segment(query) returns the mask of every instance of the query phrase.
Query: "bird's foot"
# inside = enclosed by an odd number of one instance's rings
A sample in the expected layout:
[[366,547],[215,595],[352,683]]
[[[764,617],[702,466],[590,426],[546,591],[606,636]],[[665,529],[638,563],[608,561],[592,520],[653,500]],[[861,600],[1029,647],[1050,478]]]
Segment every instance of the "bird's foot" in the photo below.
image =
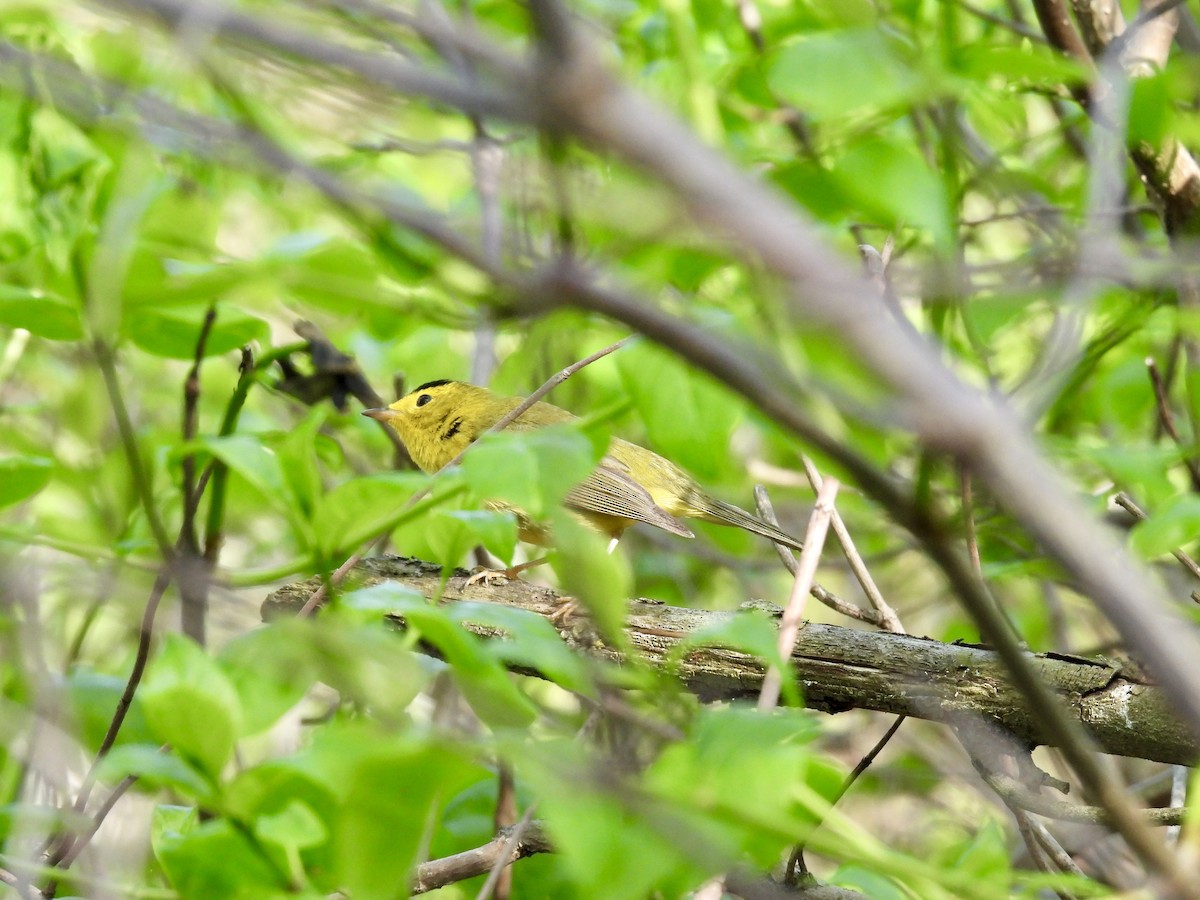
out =
[[571,630],[578,621],[586,618],[586,614],[582,609],[578,601],[574,598],[567,596],[556,598],[553,602],[555,609],[547,618],[557,628],[561,630]]
[[481,583],[490,586],[497,586],[518,579],[523,571],[544,564],[549,560],[545,557],[529,561],[503,569],[492,569],[485,567],[477,567],[467,579],[464,585],[469,586]]

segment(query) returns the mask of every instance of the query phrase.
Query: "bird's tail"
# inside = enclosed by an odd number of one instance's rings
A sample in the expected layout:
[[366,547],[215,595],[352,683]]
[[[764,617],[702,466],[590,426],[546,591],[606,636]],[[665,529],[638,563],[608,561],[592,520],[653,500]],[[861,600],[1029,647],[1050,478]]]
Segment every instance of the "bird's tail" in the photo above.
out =
[[802,543],[778,528],[735,506],[713,498],[709,498],[700,518],[718,524],[730,525],[741,528],[798,551],[802,550]]

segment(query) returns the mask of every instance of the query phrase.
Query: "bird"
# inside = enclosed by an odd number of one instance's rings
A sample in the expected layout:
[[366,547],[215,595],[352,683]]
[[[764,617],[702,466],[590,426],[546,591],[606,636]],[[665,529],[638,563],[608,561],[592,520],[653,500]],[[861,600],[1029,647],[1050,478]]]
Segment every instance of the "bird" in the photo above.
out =
[[[597,468],[567,493],[563,503],[586,523],[610,538],[610,553],[626,529],[642,522],[687,539],[696,536],[680,519],[694,519],[742,529],[796,550],[803,549],[800,541],[743,509],[713,497],[687,472],[667,458],[634,443],[613,436]],[[428,473],[439,471],[522,402],[525,398],[501,396],[483,387],[461,381],[441,379],[422,384],[386,408],[366,409],[363,414],[392,427],[419,468]],[[574,414],[546,402],[537,402],[507,426],[510,431],[526,431],[579,420]],[[549,534],[516,509],[520,539],[542,545],[550,543]]]

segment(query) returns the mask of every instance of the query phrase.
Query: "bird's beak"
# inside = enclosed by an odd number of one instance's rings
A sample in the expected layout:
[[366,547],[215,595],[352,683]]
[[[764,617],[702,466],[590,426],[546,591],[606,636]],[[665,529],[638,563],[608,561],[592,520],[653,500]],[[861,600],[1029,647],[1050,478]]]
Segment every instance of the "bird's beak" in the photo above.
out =
[[362,411],[362,415],[367,416],[382,422],[386,423],[393,419],[397,415],[396,411],[389,408],[373,408]]

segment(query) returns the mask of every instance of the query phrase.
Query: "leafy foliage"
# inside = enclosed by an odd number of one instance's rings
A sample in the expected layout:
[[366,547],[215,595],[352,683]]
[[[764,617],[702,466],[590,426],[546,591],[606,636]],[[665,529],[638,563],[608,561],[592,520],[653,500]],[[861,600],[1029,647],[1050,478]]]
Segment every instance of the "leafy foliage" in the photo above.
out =
[[[730,243],[693,228],[672,191],[615,154],[527,124],[531,114],[477,117],[326,62],[358,55],[392,67],[398,60],[485,98],[504,83],[503,69],[438,39],[428,12],[356,3],[245,0],[236,13],[298,35],[295,54],[197,13],[170,27],[76,4],[28,0],[0,8],[0,417],[0,870],[82,894],[99,872],[104,891],[167,897],[402,896],[420,863],[490,841],[498,770],[514,769],[519,806],[537,811],[557,852],[518,864],[512,896],[680,896],[731,870],[773,870],[801,840],[820,879],[876,897],[1009,896],[1045,887],[1101,896],[1104,880],[1035,874],[1019,857],[1017,833],[956,777],[959,749],[947,732],[921,731],[831,810],[845,771],[871,747],[874,720],[700,705],[665,672],[588,662],[542,619],[490,604],[439,605],[394,585],[338,590],[332,572],[381,537],[391,550],[456,567],[481,546],[507,564],[527,559],[510,506],[549,526],[556,539],[547,575],[582,604],[608,648],[623,649],[624,600],[632,596],[725,610],[758,596],[785,603],[791,581],[761,539],[701,524],[697,543],[631,530],[615,554],[559,505],[617,432],[679,462],[722,499],[750,508],[754,481],[768,481],[784,529],[800,535],[811,503],[799,456],[848,483],[838,507],[874,576],[914,634],[978,638],[935,566],[835,449],[847,448],[943,528],[955,550],[977,549],[981,573],[1030,647],[1071,652],[1121,644],[1029,532],[943,455],[911,437],[903,405],[843,340],[792,313],[787,287]],[[1083,496],[1128,492],[1149,516],[1130,530],[1129,548],[1173,578],[1171,551],[1196,546],[1195,422],[1200,418],[1195,309],[1175,298],[1180,252],[1131,162],[1118,170],[1118,209],[1096,208],[1095,132],[1073,91],[1093,73],[1047,45],[1025,3],[781,3],[623,0],[579,5],[618,74],[795,204],[841,254],[895,240],[880,310],[927,337],[958,377],[1011,399]],[[561,259],[586,263],[652,313],[725,342],[750,367],[765,367],[828,440],[802,445],[775,413],[647,339],[578,372],[548,399],[585,418],[541,432],[487,435],[453,472],[392,471],[395,449],[347,385],[357,373],[384,398],[433,378],[474,378],[505,394],[528,393],[560,369],[626,335],[617,319],[536,284]],[[1189,48],[1133,84],[1123,126],[1132,145],[1197,140],[1198,68]],[[480,2],[446,9],[509,51],[532,54],[538,31],[523,5]],[[317,621],[259,623],[258,604],[274,584],[315,575],[336,595]],[[773,627],[748,614],[693,638],[778,663]],[[111,816],[141,804],[150,812],[83,849],[101,797],[129,789]],[[327,359],[292,332],[305,319],[358,365]],[[127,705],[123,699],[145,622],[146,671]],[[821,579],[847,597],[858,588],[831,556]],[[95,758],[96,797],[80,817],[74,792]],[[145,613],[159,574],[173,579],[154,621]],[[481,642],[466,624],[499,631],[504,641]],[[439,895],[473,896],[480,878]],[[1158,400],[1145,361],[1162,377]]]

